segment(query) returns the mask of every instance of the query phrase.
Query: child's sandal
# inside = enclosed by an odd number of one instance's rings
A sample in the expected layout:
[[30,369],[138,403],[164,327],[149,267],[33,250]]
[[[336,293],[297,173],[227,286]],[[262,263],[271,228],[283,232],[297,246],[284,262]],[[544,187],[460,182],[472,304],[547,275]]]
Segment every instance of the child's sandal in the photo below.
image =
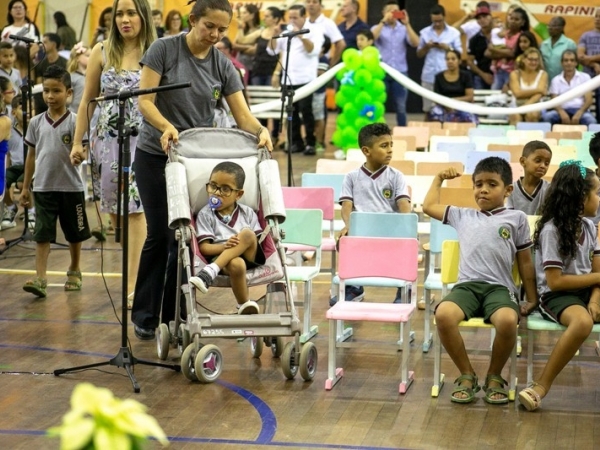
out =
[[[503,388],[508,384],[500,375],[488,374],[486,378],[485,384],[483,388],[485,392],[484,400],[490,404],[505,404],[509,402],[509,396],[507,390]],[[500,387],[488,387],[491,382],[499,383]],[[493,397],[498,394],[504,396],[501,398],[495,398]]]
[[[474,374],[461,374],[454,382],[454,384],[457,385],[453,390],[451,394],[451,401],[457,403],[464,403],[462,404],[471,403],[475,399],[475,395],[480,389],[477,376]],[[472,386],[470,387],[460,385],[465,381],[470,382]],[[466,397],[458,397],[454,394],[466,394]]]
[[47,280],[39,277],[32,280],[29,280],[24,284],[23,289],[25,291],[33,294],[41,298],[45,298],[47,295],[46,290],[47,284]]
[[65,283],[64,288],[65,291],[80,291],[82,287],[82,275],[80,271],[67,271],[66,275],[67,275],[68,279]]
[[543,392],[543,396],[547,395],[545,387],[540,384],[536,382],[532,382],[528,387],[524,389],[519,392],[519,400],[520,404],[524,406],[528,411],[533,411],[537,409],[541,406],[542,396],[536,391],[535,391],[534,387],[540,388]]

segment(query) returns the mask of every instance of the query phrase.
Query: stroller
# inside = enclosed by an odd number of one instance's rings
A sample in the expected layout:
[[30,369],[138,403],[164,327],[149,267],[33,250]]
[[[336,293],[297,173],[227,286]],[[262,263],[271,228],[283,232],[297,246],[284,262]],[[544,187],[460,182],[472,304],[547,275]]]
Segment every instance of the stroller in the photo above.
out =
[[[238,129],[214,128],[201,128],[182,131],[177,147],[169,149],[169,161],[166,167],[166,176],[170,227],[175,230],[178,243],[178,257],[176,307],[175,321],[159,326],[157,336],[158,357],[163,360],[167,358],[170,347],[180,347],[182,371],[188,380],[209,383],[219,379],[223,365],[223,355],[215,344],[202,345],[201,338],[250,338],[252,355],[259,358],[265,345],[270,346],[274,357],[281,357],[281,368],[287,379],[294,379],[299,367],[302,378],[307,381],[312,380],[316,372],[318,355],[314,343],[300,344],[301,325],[294,303],[285,264],[285,249],[280,244],[285,232],[279,227],[285,220],[285,212],[277,162],[271,159],[266,148],[257,149],[256,137]],[[199,252],[193,225],[193,218],[208,201],[205,185],[214,166],[224,160],[233,160],[243,168],[246,174],[242,203],[251,207],[256,211],[264,231],[258,240],[266,257],[266,264],[247,271],[248,286],[267,285],[267,293],[259,302],[264,301],[264,313],[253,315],[228,315],[210,314],[196,302],[196,287],[183,283],[183,273],[187,280],[208,263]],[[229,277],[220,274],[213,282],[213,287],[231,287]],[[181,317],[183,295],[187,317]],[[273,312],[276,302],[284,305],[279,312]],[[284,345],[283,340],[286,336],[295,338]]]

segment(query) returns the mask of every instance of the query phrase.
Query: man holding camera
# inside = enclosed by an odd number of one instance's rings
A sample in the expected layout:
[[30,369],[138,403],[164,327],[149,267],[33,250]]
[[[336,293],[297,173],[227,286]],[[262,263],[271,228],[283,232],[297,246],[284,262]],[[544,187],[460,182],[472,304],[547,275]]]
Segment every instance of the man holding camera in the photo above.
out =
[[[417,50],[417,57],[425,59],[421,77],[421,83],[424,88],[433,91],[434,80],[436,74],[446,69],[446,64],[445,60],[446,52],[451,49],[457,50],[461,55],[462,51],[462,45],[459,31],[445,23],[445,9],[440,5],[434,5],[430,11],[431,25],[421,30],[419,42]],[[431,108],[432,104],[430,100],[423,97],[423,111],[427,115]]]
[[[406,57],[407,49],[407,44],[413,47],[417,46],[419,39],[409,22],[409,17],[405,10],[399,10],[398,3],[394,0],[390,0],[385,5],[382,12],[383,18],[379,23],[371,28],[375,44],[381,55],[381,60],[408,77],[408,69]],[[406,102],[408,93],[405,87],[387,75],[384,80],[387,92],[394,100],[396,108],[397,126],[406,126]]]

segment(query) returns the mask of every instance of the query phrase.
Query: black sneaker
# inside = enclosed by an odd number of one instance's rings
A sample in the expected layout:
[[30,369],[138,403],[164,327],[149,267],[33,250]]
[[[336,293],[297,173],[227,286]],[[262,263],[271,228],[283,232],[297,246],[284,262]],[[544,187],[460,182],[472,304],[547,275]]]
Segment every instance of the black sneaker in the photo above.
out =
[[189,279],[189,283],[191,284],[202,293],[204,294],[208,292],[208,288],[212,285],[213,281],[208,272],[202,269],[197,275]]
[[134,324],[134,333],[137,338],[141,340],[153,340],[155,337],[155,330],[151,328],[146,328],[138,327],[140,326]]
[[288,149],[287,147],[286,152],[296,153],[300,153],[304,152],[304,147],[302,143],[297,144],[297,143],[293,144]]
[[[361,301],[364,297],[364,288],[361,286],[345,286],[345,301]],[[330,299],[329,306],[333,306],[338,302],[338,298],[339,297],[335,296]]]
[[316,150],[314,146],[307,145],[304,150],[303,154],[306,155],[314,155],[316,154]]

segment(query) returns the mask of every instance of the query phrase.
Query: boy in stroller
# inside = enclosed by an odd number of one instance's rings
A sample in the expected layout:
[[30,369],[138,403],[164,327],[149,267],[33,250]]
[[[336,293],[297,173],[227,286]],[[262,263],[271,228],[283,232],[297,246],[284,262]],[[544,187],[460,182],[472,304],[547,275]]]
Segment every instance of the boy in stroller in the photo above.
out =
[[232,289],[238,304],[238,314],[259,314],[258,303],[249,299],[249,294],[246,278],[246,270],[265,264],[265,256],[259,244],[258,235],[263,231],[259,223],[256,213],[248,206],[238,203],[244,192],[245,172],[241,166],[233,162],[227,161],[215,165],[205,189],[210,196],[207,205],[201,209],[197,216],[196,230],[200,252],[210,263],[188,281],[201,292],[206,293],[220,271],[230,276]]

